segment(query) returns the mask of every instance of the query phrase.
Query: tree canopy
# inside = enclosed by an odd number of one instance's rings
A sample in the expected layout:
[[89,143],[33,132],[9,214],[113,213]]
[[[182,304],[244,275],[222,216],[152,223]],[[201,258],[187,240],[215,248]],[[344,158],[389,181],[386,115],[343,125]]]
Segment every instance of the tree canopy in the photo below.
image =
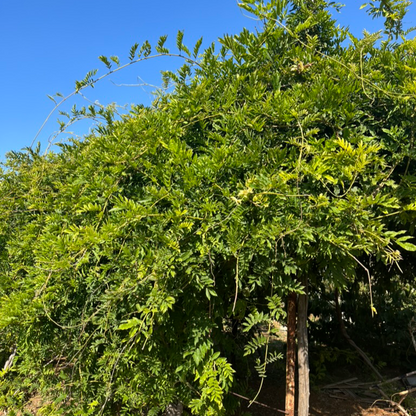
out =
[[[179,33],[177,40],[178,54],[184,57],[184,65],[175,73],[165,72],[163,78],[174,90],[158,95],[151,107],[136,106],[119,120],[110,117],[90,135],[58,145],[60,150],[42,155],[39,148],[10,153],[1,173],[0,188],[0,355],[5,361],[15,346],[17,353],[14,365],[2,372],[0,380],[0,408],[12,409],[24,403],[33,388],[45,395],[45,414],[161,414],[169,403],[181,402],[195,415],[233,414],[235,406],[231,393],[243,390],[242,379],[251,359],[260,377],[265,377],[268,365],[281,357],[268,346],[274,331],[273,322],[285,318],[285,297],[290,293],[303,293],[302,276],[330,291],[341,289],[356,279],[357,270],[364,271],[370,285],[372,272],[364,259],[370,255],[380,263],[400,266],[401,251],[416,249],[409,239],[414,230],[415,195],[414,148],[416,73],[416,40],[407,40],[400,29],[401,15],[387,14],[386,35],[365,33],[360,40],[335,24],[326,1],[273,1],[269,3],[246,0],[239,5],[264,21],[262,30],[222,36],[218,52],[213,45],[199,53],[199,43],[189,51]],[[134,48],[132,60],[151,55],[149,44]],[[403,8],[405,2],[381,2],[379,13],[385,12],[384,4]],[[169,54],[162,37],[156,49],[159,54]],[[78,90],[93,83],[93,74],[76,86]],[[400,43],[393,35],[403,35]],[[368,310],[374,309],[369,297]]]

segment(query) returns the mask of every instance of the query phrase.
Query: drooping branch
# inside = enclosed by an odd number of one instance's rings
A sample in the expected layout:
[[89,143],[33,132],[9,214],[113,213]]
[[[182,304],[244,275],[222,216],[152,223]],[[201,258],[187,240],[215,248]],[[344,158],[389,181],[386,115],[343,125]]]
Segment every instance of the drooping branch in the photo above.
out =
[[61,99],[54,107],[50,112],[46,118],[37,132],[31,143],[30,147],[31,149],[45,126],[51,117],[59,107],[71,98],[77,94],[81,91],[88,87],[92,87],[100,81],[107,77],[132,65],[140,62],[161,57],[174,57],[181,58],[192,64],[196,65],[201,67],[201,64],[187,56],[181,54],[167,53],[160,53],[152,55],[146,56],[133,60],[110,71],[95,79],[88,79],[88,82],[78,81],[76,82],[77,86],[73,92],[66,96]]
[[372,363],[368,356],[366,355],[364,351],[360,349],[357,345],[351,338],[346,330],[342,316],[342,313],[339,302],[339,294],[337,289],[335,292],[335,298],[336,312],[341,332],[343,336],[347,341],[358,353],[362,357],[364,361],[371,369],[376,375],[379,380],[383,381],[384,379],[383,377],[375,367]]

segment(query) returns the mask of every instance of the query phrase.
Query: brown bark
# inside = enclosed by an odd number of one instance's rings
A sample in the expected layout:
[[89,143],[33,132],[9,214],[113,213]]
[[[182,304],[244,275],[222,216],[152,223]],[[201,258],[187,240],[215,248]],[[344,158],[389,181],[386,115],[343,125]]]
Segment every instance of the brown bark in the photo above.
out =
[[304,287],[305,294],[299,295],[298,302],[298,313],[297,332],[298,354],[298,416],[309,416],[309,398],[310,394],[309,373],[310,369],[309,368],[308,333],[307,329],[308,295],[308,281],[307,277],[303,277],[301,282]]
[[286,388],[285,411],[288,416],[295,416],[295,374],[296,342],[296,303],[297,297],[296,293],[290,293],[288,297],[287,314],[287,342],[286,365]]

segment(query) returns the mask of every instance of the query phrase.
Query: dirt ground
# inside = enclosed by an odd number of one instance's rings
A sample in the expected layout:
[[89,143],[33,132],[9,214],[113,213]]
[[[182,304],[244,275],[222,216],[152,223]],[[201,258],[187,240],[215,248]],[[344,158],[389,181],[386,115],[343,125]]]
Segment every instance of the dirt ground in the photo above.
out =
[[373,405],[369,404],[361,404],[351,400],[341,400],[332,398],[327,395],[322,394],[311,398],[311,408],[310,415],[313,416],[371,416],[384,416],[401,415],[396,411],[387,407],[377,407],[377,404]]
[[[395,415],[399,416],[403,416],[403,414],[390,408],[382,403],[372,405],[359,403],[353,400],[344,400],[333,398],[324,393],[314,391],[311,393],[310,410],[310,416],[391,416]],[[265,386],[258,398],[258,402],[263,405],[253,403],[249,410],[254,416],[283,416],[284,400],[284,396],[283,391],[276,395],[275,389],[268,388]],[[30,400],[25,409],[28,414],[37,415],[41,402],[40,398],[36,396]],[[241,400],[243,410],[247,401]]]
[[[317,393],[311,395],[310,411],[310,416],[391,416],[395,415],[402,416],[400,412],[381,404],[364,404],[350,400],[342,400],[332,398],[325,394],[315,394]],[[254,403],[250,408],[250,412],[255,416],[271,416],[284,415],[284,413],[279,411],[283,409],[284,405],[279,406],[281,407],[271,409]]]
[[[343,398],[335,397],[329,391],[323,391],[318,385],[311,388],[310,405],[310,411],[309,416],[404,416],[405,414],[393,408],[387,403],[376,399],[372,402],[365,403],[355,400],[351,397],[347,397]],[[266,378],[257,400],[247,409],[248,399],[240,396],[241,410],[240,414],[244,414],[245,410],[249,411],[253,416],[284,416],[284,410],[285,390],[280,381],[272,378]],[[41,396],[35,395],[27,403],[24,414],[38,415],[42,404]],[[416,408],[411,409],[407,408],[408,416],[416,416]],[[0,411],[0,416],[6,416],[6,414]],[[416,403],[416,399],[413,395],[413,403]],[[18,413],[17,416],[22,416],[22,413]],[[253,383],[253,388],[256,388]]]
[[[400,416],[404,414],[396,409],[391,408],[387,403],[381,401],[373,403],[364,403],[357,401],[352,398],[342,399],[331,397],[330,394],[322,392],[318,388],[314,388],[311,392],[310,403],[310,416],[391,416],[395,415]],[[250,407],[249,411],[255,416],[283,416],[284,402],[284,389],[278,388],[277,390],[272,386],[265,383],[257,400],[260,404],[253,403]],[[416,409],[411,410],[407,409],[409,415],[416,415]],[[243,404],[242,408],[247,408]]]
[[[393,416],[391,415],[404,416],[406,414],[393,407],[385,401],[381,400],[382,396],[376,394],[374,399],[367,399],[367,403],[354,399],[352,392],[350,397],[338,398],[333,396],[330,391],[323,391],[321,386],[313,386],[311,389],[309,416]],[[247,400],[240,399],[242,409],[246,409],[254,416],[282,416],[285,414],[282,410],[284,409],[285,391],[284,387],[275,387],[284,385],[284,380],[273,380],[273,375],[270,379],[266,378],[260,393],[257,399],[258,404],[254,403],[247,409]],[[342,369],[340,374],[336,375],[341,379],[333,381],[339,381],[344,380],[350,377],[361,377],[360,369],[354,368],[351,374],[348,369]],[[286,339],[286,328],[282,328],[278,323],[276,327],[279,331],[277,342],[285,343]],[[416,396],[413,392],[412,402],[415,403],[415,407],[410,409],[403,404],[408,416],[416,416]],[[398,375],[403,373],[396,369],[391,369],[391,374],[387,373],[386,376],[396,377]],[[399,384],[391,387],[396,391],[402,391],[405,387]],[[253,383],[252,388],[256,389],[255,383]]]
[[[332,398],[325,394],[312,393],[311,397],[310,416],[391,416],[395,415],[402,416],[402,414],[387,407],[377,407],[377,405],[365,405],[349,400],[341,400]],[[281,402],[281,398],[276,399],[276,394],[271,397],[266,397],[266,394],[262,394],[258,402],[265,404],[261,400],[272,404],[281,403],[279,408],[264,407],[258,404],[253,404],[249,410],[254,416],[284,416],[283,412],[276,410],[282,410],[284,406]],[[38,414],[37,411],[41,405],[39,398],[35,397],[30,401],[25,409],[27,413],[34,415]]]

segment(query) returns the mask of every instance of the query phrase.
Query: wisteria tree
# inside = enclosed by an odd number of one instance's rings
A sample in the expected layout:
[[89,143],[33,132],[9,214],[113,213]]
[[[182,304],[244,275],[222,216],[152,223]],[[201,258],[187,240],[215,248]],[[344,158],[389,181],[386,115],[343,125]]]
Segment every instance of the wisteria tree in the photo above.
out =
[[[412,219],[415,208],[414,145],[416,74],[416,42],[406,39],[401,24],[407,2],[389,1],[369,5],[370,13],[386,17],[386,33],[365,34],[358,40],[332,19],[327,1],[245,0],[239,5],[262,21],[262,30],[223,36],[218,52],[213,45],[200,53],[201,42],[188,50],[179,31],[175,53],[165,47],[166,37],[160,39],[154,55],[179,55],[185,62],[176,73],[164,72],[164,82],[174,86],[172,92],[160,94],[151,107],[135,106],[118,121],[109,109],[77,109],[72,117],[101,115],[107,120],[91,135],[59,145],[59,151],[41,155],[39,147],[8,155],[0,180],[0,240],[1,246],[0,355],[6,360],[15,348],[15,362],[3,370],[0,381],[0,408],[11,409],[24,403],[33,388],[44,395],[44,414],[160,414],[174,403],[195,415],[233,414],[247,368],[253,365],[262,381],[269,365],[282,356],[269,345],[275,330],[273,323],[288,318],[287,384],[286,411],[294,416],[294,346],[298,347],[299,416],[308,415],[309,385],[308,346],[306,329],[308,285],[324,281],[329,290],[340,290],[364,267],[371,286],[371,272],[359,258],[371,254],[379,261],[395,265],[401,258],[400,250],[414,250],[404,219]],[[148,42],[131,49],[131,64],[154,56]],[[76,85],[76,93],[98,82],[93,71]],[[108,67],[120,64],[117,58],[99,58]]]

